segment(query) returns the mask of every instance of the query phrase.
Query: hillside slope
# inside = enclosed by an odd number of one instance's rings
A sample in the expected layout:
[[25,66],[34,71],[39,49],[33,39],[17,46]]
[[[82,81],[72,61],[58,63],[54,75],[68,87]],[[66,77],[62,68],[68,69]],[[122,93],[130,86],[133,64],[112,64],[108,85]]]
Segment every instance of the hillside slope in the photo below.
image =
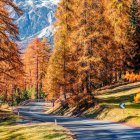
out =
[[[102,91],[102,94],[97,96],[96,97],[99,104],[96,107],[92,108],[91,108],[83,113],[86,116],[92,118],[109,120],[128,123],[134,125],[139,125],[140,127],[140,103],[135,103],[134,100],[134,96],[138,93],[140,93],[140,82],[136,82],[136,83],[129,84],[121,86],[115,88]],[[121,109],[119,106],[120,103],[124,103],[126,104],[126,108],[125,109]]]
[[[137,83],[133,83],[115,87],[103,90],[101,90],[99,95],[96,95],[96,102],[97,102],[96,106],[94,106],[90,108],[85,111],[81,112],[80,115],[86,117],[96,119],[107,120],[124,123],[128,123],[128,124],[136,126],[140,126],[140,103],[135,103],[134,100],[134,96],[138,93],[140,93],[140,82],[135,82]],[[70,116],[72,115],[75,108],[73,108],[65,109],[60,106],[56,106],[53,111],[52,109],[50,112],[51,113],[60,115],[61,114]],[[119,106],[120,103],[124,103],[126,104],[126,108],[125,109],[121,109]],[[79,116],[79,113],[78,114]]]

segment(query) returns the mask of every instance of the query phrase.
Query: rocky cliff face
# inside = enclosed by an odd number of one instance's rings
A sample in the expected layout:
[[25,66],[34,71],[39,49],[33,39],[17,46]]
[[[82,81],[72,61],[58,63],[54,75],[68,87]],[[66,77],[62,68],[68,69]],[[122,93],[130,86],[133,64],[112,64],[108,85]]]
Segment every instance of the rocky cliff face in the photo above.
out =
[[16,19],[15,22],[18,25],[20,34],[19,35],[21,41],[19,44],[23,45],[23,47],[26,47],[26,45],[32,38],[37,37],[41,38],[46,37],[48,38],[51,44],[53,44],[53,33],[52,24],[54,23],[55,19],[54,14],[56,10],[59,0],[15,0],[15,1],[23,11],[25,13],[20,17],[18,19],[14,12],[11,11],[12,17]]

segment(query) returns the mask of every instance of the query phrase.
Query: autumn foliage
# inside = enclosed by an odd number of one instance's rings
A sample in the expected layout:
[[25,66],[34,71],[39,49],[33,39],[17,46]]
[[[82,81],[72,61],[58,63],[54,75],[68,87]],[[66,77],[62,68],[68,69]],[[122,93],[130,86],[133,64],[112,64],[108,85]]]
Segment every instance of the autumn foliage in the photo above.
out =
[[139,81],[140,79],[140,74],[138,74],[140,73],[136,74],[132,72],[131,73],[127,72],[125,75],[125,79],[128,81],[132,82]]
[[24,64],[25,78],[24,76],[25,88],[27,89],[31,88],[35,88],[37,98],[41,98],[41,93],[43,88],[45,88],[44,82],[46,73],[46,71],[49,59],[51,51],[50,45],[49,44],[47,40],[47,39],[43,38],[45,39],[40,40],[37,38],[35,38],[28,46],[24,54],[23,62]]
[[56,22],[54,26],[55,30],[54,39],[54,47],[49,63],[47,71],[46,82],[46,89],[48,93],[50,98],[55,100],[59,97],[61,97],[68,100],[71,104],[79,100],[80,95],[85,95],[94,96],[94,90],[100,87],[113,84],[122,80],[126,71],[134,72],[133,73],[125,76],[126,79],[132,81],[139,79],[139,74],[135,75],[134,73],[140,71],[139,66],[139,38],[140,32],[139,27],[140,23],[139,6],[138,2],[135,0],[122,1],[114,0],[102,0],[98,1],[94,0],[60,0],[56,13]]
[[139,93],[137,94],[136,94],[135,98],[134,96],[134,100],[136,103],[140,102],[140,93]]
[[110,85],[124,80],[133,81],[131,82],[140,80],[140,17],[139,4],[137,0],[97,0],[60,0],[55,14],[56,18],[56,22],[54,24],[54,40],[53,51],[51,49],[47,39],[42,39],[34,38],[28,45],[23,55],[20,51],[15,42],[18,34],[18,29],[11,18],[5,6],[12,6],[19,15],[23,12],[10,0],[0,0],[0,22],[2,26],[0,26],[0,87],[1,85],[0,92],[6,98],[9,94],[12,98],[14,91],[18,90],[19,94],[23,90],[34,89],[34,94],[36,98],[42,98],[42,93],[46,93],[46,99],[55,101],[59,98],[66,101],[70,105],[76,104],[79,106],[85,104],[87,105],[94,104],[94,92],[97,88]]
[[8,100],[12,100],[13,94],[18,88],[22,88],[23,69],[23,65],[21,60],[20,51],[15,42],[18,35],[18,30],[17,26],[12,22],[14,21],[11,17],[10,19],[10,14],[7,8],[6,7],[8,6],[13,8],[17,14],[18,15],[22,14],[22,12],[12,0],[0,0],[0,97],[3,96],[4,96],[3,100],[7,101]]

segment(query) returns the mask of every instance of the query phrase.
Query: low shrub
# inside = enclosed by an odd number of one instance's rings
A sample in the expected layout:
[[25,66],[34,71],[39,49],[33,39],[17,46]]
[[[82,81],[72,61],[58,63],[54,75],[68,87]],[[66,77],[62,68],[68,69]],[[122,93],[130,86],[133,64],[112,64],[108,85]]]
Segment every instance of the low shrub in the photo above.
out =
[[136,103],[140,102],[140,93],[138,93],[135,97],[134,95],[134,100]]
[[132,82],[139,81],[140,79],[140,73],[138,73],[136,74],[132,72],[133,73],[126,72],[126,73],[124,77],[127,81]]

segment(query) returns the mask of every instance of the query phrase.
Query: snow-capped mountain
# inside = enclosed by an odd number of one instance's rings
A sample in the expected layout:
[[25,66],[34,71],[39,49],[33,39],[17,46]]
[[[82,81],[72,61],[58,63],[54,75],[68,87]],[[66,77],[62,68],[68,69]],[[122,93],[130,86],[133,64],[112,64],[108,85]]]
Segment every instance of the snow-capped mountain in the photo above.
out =
[[11,12],[11,16],[16,19],[15,22],[18,25],[20,34],[19,35],[21,41],[22,42],[18,43],[26,46],[27,42],[31,40],[32,38],[37,37],[41,38],[46,37],[47,37],[52,45],[53,41],[53,33],[52,24],[54,23],[55,19],[54,14],[56,10],[57,5],[59,1],[60,0],[14,0],[17,5],[23,10],[24,14],[18,18],[14,12]]

